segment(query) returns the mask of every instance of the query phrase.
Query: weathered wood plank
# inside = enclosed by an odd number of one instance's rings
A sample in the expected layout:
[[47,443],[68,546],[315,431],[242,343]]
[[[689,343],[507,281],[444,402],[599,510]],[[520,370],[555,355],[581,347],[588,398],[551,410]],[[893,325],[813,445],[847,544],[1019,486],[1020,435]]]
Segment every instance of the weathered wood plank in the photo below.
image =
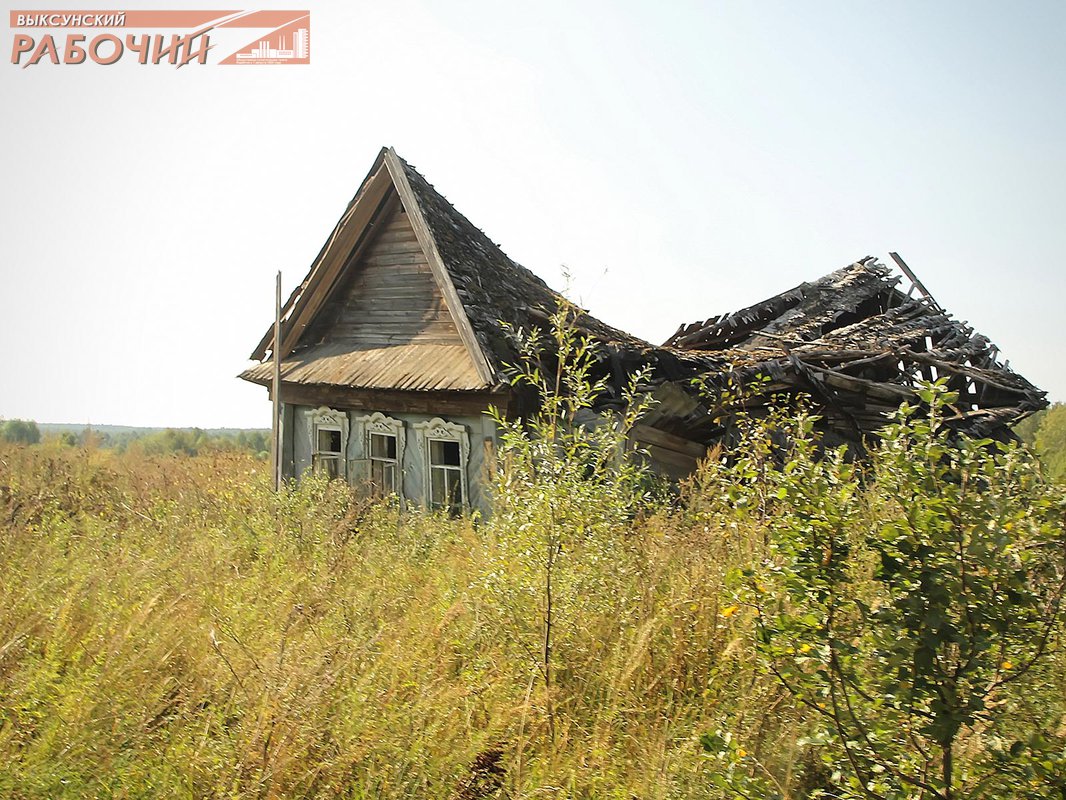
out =
[[388,214],[390,205],[396,203],[388,169],[379,169],[369,181],[361,194],[338,223],[310,277],[304,295],[306,300],[287,322],[282,337],[281,353],[274,356],[283,358],[295,348],[300,338],[329,296],[349,259],[357,257],[359,250],[366,246],[376,232],[371,221]]
[[[352,267],[347,286],[333,297],[327,305],[315,332],[323,343],[346,342],[356,347],[387,347],[415,342],[422,344],[463,344],[462,339],[433,272],[416,238],[407,214],[398,205],[382,225],[389,236],[407,236],[403,242],[376,239]],[[397,372],[398,382],[408,377]]]
[[485,412],[489,406],[508,407],[509,393],[467,392],[399,392],[384,390],[369,390],[330,386],[307,386],[283,382],[281,392],[287,404],[317,406],[325,405],[336,408],[376,410],[412,413],[422,413],[466,415],[477,415]]
[[631,437],[638,442],[652,445],[686,455],[691,458],[699,459],[706,455],[706,446],[646,425],[637,425],[632,430]]
[[352,290],[347,293],[347,297],[366,296],[371,290],[375,293],[384,291],[420,289],[432,296],[440,296],[439,292],[426,282],[432,278],[426,271],[399,271],[391,275],[368,275],[364,280],[353,282]]
[[411,224],[433,270],[434,276],[444,295],[447,306],[456,325],[459,335],[466,347],[479,375],[486,384],[495,383],[496,377],[480,347],[461,301],[441,258],[431,231],[422,216],[403,166],[395,152],[391,148],[386,151],[384,160]]
[[689,475],[695,470],[698,460],[680,453],[653,445],[649,445],[645,448],[650,467],[657,473],[676,479]]
[[361,262],[365,269],[391,267],[423,267],[428,271],[428,264],[422,253],[401,253],[399,254],[391,254],[375,255],[367,258]]
[[391,226],[386,228],[380,235],[378,241],[381,244],[404,243],[412,243],[417,244],[417,239],[413,230],[406,226]]
[[[402,311],[383,310],[379,308],[371,308],[366,311],[364,319],[360,320],[359,329],[366,326],[363,322],[372,320],[383,324],[406,325],[415,322],[423,322],[427,324],[440,323],[454,327],[454,323],[448,319],[441,319],[433,308],[417,309]],[[341,330],[345,323],[340,323],[337,327]]]
[[390,337],[379,334],[373,335],[360,334],[356,333],[348,336],[346,340],[354,349],[365,348],[378,348],[401,344],[408,344],[414,342],[419,344],[452,345],[458,343],[457,334],[453,331],[426,331],[413,336],[405,334]]

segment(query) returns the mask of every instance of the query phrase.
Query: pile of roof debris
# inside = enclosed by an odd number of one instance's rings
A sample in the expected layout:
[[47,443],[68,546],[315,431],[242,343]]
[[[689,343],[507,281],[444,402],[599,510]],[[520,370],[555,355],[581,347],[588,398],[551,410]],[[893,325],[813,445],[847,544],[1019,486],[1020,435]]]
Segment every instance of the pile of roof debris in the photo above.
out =
[[[748,308],[681,327],[662,347],[702,378],[705,386],[722,390],[732,384],[743,388],[745,409],[755,414],[765,410],[772,400],[807,395],[821,417],[826,444],[852,443],[861,451],[863,437],[886,424],[886,416],[904,402],[919,403],[915,388],[921,382],[943,378],[959,396],[947,423],[967,435],[1009,439],[1012,424],[1047,405],[1044,392],[997,360],[998,349],[986,338],[942,309],[896,253],[892,256],[910,283],[908,292],[900,289],[903,278],[870,256],[813,282],[803,284]],[[729,419],[714,408],[679,381],[663,381],[654,390],[662,402],[648,423],[708,446],[729,437]]]

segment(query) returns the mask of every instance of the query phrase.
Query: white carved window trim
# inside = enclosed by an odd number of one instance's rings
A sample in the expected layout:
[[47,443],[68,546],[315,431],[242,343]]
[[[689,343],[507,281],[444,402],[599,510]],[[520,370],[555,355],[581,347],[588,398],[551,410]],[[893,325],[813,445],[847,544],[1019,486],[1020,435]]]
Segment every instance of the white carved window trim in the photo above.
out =
[[340,433],[340,452],[329,451],[329,460],[337,460],[337,477],[345,478],[347,474],[347,459],[346,455],[348,440],[349,424],[346,412],[337,410],[323,406],[311,412],[308,418],[308,424],[311,448],[312,473],[317,474],[323,470],[323,461],[319,447],[319,431],[336,431]]
[[430,441],[447,441],[459,443],[460,457],[459,471],[460,475],[461,503],[463,511],[469,507],[467,474],[468,470],[470,447],[467,427],[460,424],[447,422],[441,418],[437,417],[424,422],[416,423],[412,426],[415,430],[423,464],[423,501],[427,508],[432,508],[431,488],[432,484],[432,469],[430,447]]
[[372,434],[381,434],[394,436],[396,441],[395,478],[394,492],[402,498],[404,493],[403,464],[406,434],[404,422],[387,416],[379,411],[369,415],[354,418],[363,450],[362,454],[366,467],[368,480],[372,476],[374,459],[372,455],[371,438]]

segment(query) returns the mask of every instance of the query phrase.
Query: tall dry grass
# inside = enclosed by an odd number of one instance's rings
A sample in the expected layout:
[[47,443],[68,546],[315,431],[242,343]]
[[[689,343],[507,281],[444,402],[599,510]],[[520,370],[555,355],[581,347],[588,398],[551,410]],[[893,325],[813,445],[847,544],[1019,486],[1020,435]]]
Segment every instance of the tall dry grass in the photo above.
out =
[[[661,798],[716,797],[697,736],[727,723],[786,790],[799,779],[796,713],[779,687],[757,673],[744,614],[732,613],[725,575],[761,549],[761,535],[698,513],[660,510],[630,521],[612,540],[611,558],[572,556],[587,580],[559,623],[556,679],[548,698],[522,634],[531,623],[523,609],[501,604],[495,586],[508,579],[501,529],[361,504],[339,487],[311,481],[295,491],[273,495],[262,463],[237,455],[154,457],[44,446],[4,448],[0,454],[0,793],[7,797],[516,797]],[[554,740],[546,726],[549,700],[554,714]]]

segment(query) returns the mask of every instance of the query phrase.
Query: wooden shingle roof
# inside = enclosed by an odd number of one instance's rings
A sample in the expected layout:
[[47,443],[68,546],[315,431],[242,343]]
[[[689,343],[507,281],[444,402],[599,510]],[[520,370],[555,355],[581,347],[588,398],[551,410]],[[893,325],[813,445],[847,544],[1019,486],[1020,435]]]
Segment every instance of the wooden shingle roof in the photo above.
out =
[[[309,272],[285,306],[282,330],[282,382],[377,389],[469,391],[504,387],[509,367],[519,358],[513,331],[543,329],[565,299],[531,271],[514,261],[429,184],[418,171],[387,147],[380,155]],[[419,341],[397,337],[371,342],[337,333],[337,297],[349,290],[360,265],[357,254],[373,253],[375,237],[387,230],[396,211],[405,213],[425,261],[427,279],[435,280],[446,312],[466,350],[433,351]],[[618,372],[650,358],[670,356],[666,352],[599,320],[578,308],[574,324],[581,333],[603,344],[603,358],[613,361]],[[272,328],[264,336],[251,356],[264,362],[243,372],[240,377],[266,385],[271,377]],[[452,368],[446,371],[438,359],[445,358]]]

